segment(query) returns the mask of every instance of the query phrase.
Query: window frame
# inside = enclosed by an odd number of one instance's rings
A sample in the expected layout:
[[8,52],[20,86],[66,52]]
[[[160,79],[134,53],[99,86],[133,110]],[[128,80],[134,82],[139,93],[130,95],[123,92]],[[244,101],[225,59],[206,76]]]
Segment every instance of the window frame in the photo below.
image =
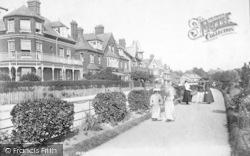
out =
[[7,24],[7,33],[11,33],[15,32],[15,20],[13,19],[8,19]]
[[[29,19],[20,19],[20,32],[31,32],[31,20]],[[23,28],[22,22],[24,22],[25,21],[30,23],[26,26],[30,27],[27,29]],[[27,23],[26,22],[26,24],[27,24]]]
[[90,54],[90,63],[94,63],[94,55],[92,54]]
[[[42,34],[42,23],[40,22],[36,22],[36,29],[35,30],[36,34]],[[41,28],[38,28],[38,24],[40,27]],[[37,31],[38,30],[40,31]]]
[[[20,48],[21,52],[31,52],[31,40],[26,39],[22,39],[20,40],[21,50]],[[22,49],[23,47],[22,46],[22,42],[26,42],[25,41],[30,43],[29,47],[30,45],[29,49]]]

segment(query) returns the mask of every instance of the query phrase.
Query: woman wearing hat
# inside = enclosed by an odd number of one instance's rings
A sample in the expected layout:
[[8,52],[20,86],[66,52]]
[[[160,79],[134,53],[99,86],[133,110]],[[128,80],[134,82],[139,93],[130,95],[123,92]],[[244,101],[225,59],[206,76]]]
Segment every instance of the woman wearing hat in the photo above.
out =
[[160,94],[160,89],[158,88],[156,88],[152,91],[155,93],[151,96],[150,100],[150,104],[152,107],[152,115],[151,117],[152,121],[156,121],[161,119],[161,109],[160,105],[164,104],[163,103],[163,100]]

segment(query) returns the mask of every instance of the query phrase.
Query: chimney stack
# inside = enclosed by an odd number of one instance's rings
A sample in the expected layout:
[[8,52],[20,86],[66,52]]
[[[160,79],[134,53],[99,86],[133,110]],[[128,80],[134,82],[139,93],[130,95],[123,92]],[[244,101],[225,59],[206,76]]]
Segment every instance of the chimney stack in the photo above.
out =
[[95,28],[95,34],[98,35],[105,33],[104,32],[104,26],[102,25],[97,25]]
[[77,40],[78,34],[78,30],[77,29],[78,23],[77,25],[76,21],[73,20],[70,24],[71,24],[71,37],[75,40]]
[[119,45],[120,45],[124,48],[126,48],[126,43],[125,39],[119,39]]
[[150,59],[154,59],[154,55],[152,53],[150,56]]
[[29,0],[27,1],[28,5],[28,8],[32,10],[38,15],[40,15],[40,4],[41,4],[39,0]]
[[83,29],[82,27],[78,27],[77,29],[78,33],[78,35],[83,35],[84,30]]

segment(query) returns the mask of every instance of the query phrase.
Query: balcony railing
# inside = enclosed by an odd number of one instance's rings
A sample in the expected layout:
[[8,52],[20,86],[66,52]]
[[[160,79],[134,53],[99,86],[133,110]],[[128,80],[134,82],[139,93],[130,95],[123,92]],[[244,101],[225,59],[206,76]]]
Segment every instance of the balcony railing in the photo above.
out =
[[82,61],[80,60],[78,60],[56,56],[49,54],[34,52],[15,52],[11,53],[0,53],[0,62],[5,61],[22,61],[20,60],[27,61],[43,61],[55,63],[59,63],[73,65],[82,65]]

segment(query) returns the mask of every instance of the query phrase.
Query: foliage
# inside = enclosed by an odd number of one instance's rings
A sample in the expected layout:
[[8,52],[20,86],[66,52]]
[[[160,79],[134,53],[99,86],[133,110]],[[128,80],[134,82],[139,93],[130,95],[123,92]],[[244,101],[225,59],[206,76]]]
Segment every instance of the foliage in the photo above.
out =
[[41,78],[37,75],[33,73],[28,73],[26,74],[21,76],[20,81],[41,81]]
[[96,95],[93,101],[93,105],[95,112],[98,116],[99,120],[102,122],[109,122],[113,124],[115,124],[123,120],[127,113],[126,106],[126,95],[122,92],[113,92],[109,93],[109,92],[107,93],[100,93]]
[[[20,90],[33,90],[31,89],[35,86],[42,86],[49,87],[51,91],[52,90],[56,90],[73,89],[80,89],[96,87],[99,88],[106,86],[104,87],[111,87],[118,86],[120,83],[120,81],[99,80],[85,80],[63,81],[59,80],[57,81],[48,81],[40,82],[36,81],[32,82],[33,81],[12,82],[0,82],[0,92],[10,92]],[[123,85],[127,85],[125,84],[129,82],[123,82]]]
[[142,81],[143,82],[148,81],[153,82],[155,78],[154,75],[149,73],[149,71],[145,71],[135,70],[137,71],[132,71],[131,74],[131,78],[134,80]]
[[11,81],[11,79],[9,75],[5,73],[0,72],[0,81]]
[[149,106],[150,99],[150,95],[149,91],[145,90],[132,90],[128,95],[128,99],[130,110],[135,111],[144,110],[142,111],[148,110],[150,105]]
[[246,90],[250,90],[250,61],[247,65],[246,62],[242,68],[241,68],[240,72],[241,84],[240,84],[242,88],[245,88]]
[[60,99],[54,98],[48,99],[40,99],[30,100],[24,101],[15,105],[11,112],[12,120],[13,126],[14,124],[14,129],[12,133],[16,143],[22,143],[27,142],[38,143],[42,143],[54,137],[59,136],[66,134],[70,131],[70,127],[73,125],[74,115],[74,107],[73,103],[69,103]]
[[85,117],[82,124],[82,130],[86,132],[87,131],[97,131],[102,130],[101,126],[100,125],[100,121],[92,115],[88,114],[90,113],[85,113]]
[[203,78],[208,78],[209,76],[207,72],[206,72],[201,68],[194,67],[192,71],[196,74]]
[[113,80],[117,81],[121,79],[120,77],[112,73],[113,71],[117,71],[116,69],[110,68],[106,68],[104,69],[99,72],[93,73],[89,72],[83,76],[88,80],[94,80],[92,79],[97,80]]

